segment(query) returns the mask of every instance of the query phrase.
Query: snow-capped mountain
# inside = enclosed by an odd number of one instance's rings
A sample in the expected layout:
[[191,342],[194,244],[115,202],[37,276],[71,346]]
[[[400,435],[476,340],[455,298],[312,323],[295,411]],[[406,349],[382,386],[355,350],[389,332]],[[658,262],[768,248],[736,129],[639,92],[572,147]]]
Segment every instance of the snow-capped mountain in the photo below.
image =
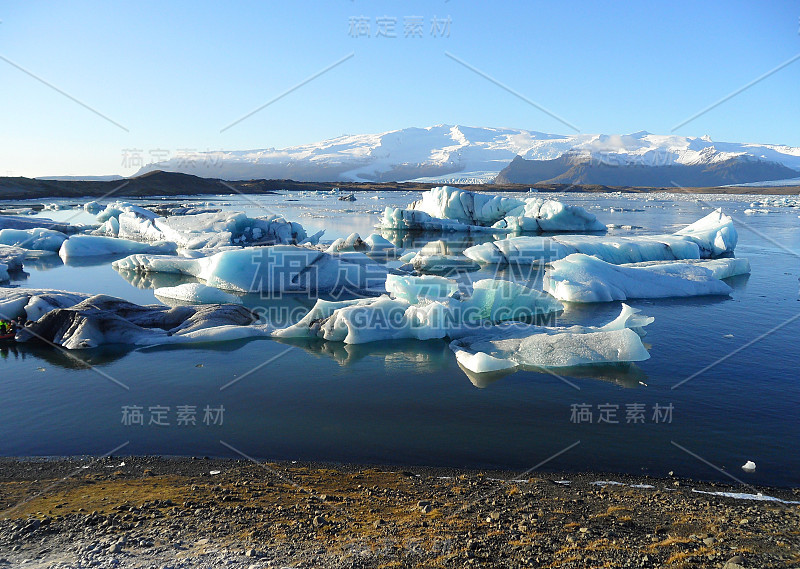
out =
[[651,134],[645,131],[623,135],[584,134],[560,135],[517,129],[438,125],[424,128],[408,128],[376,134],[346,135],[316,143],[278,149],[201,152],[177,156],[165,162],[149,164],[136,174],[161,170],[234,180],[263,178],[305,181],[397,181],[420,180],[436,182],[471,183],[491,181],[518,156],[529,161],[551,161],[568,156],[571,163],[579,162],[590,165],[659,167],[680,166],[704,166],[743,163],[774,163],[778,168],[760,168],[758,173],[747,174],[742,181],[759,181],[759,176],[793,177],[792,169],[800,176],[800,148],[779,145],[715,142],[708,137],[691,137]]

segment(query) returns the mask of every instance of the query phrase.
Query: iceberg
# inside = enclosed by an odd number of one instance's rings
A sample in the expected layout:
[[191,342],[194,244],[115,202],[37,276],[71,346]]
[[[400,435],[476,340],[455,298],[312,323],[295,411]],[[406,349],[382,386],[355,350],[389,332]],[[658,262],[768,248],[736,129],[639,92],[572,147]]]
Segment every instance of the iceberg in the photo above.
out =
[[219,289],[198,283],[185,283],[176,286],[156,288],[154,291],[156,297],[198,304],[242,304],[242,300],[237,296],[225,292]]
[[41,340],[69,349],[86,349],[108,344],[149,345],[177,343],[212,342],[269,335],[265,327],[252,325],[258,320],[251,311],[241,306],[231,304],[170,307],[161,305],[143,306],[105,295],[95,295],[67,308],[57,308],[46,313],[35,322],[29,324],[17,333],[17,341]]
[[327,253],[353,252],[367,252],[370,248],[368,244],[362,239],[358,233],[352,233],[346,238],[337,238],[326,250]]
[[[616,301],[630,299],[682,297],[709,295],[730,295],[732,288],[715,276],[715,272],[700,263],[684,263],[680,262],[613,265],[592,256],[576,253],[554,262],[546,271],[543,281],[543,289],[556,298],[563,301],[587,303]],[[746,260],[732,259],[719,259],[711,261],[717,269],[716,273],[730,276],[747,263],[748,273],[750,268]]]
[[386,258],[395,256],[397,252],[396,246],[380,235],[375,233],[369,235],[366,239],[362,239],[358,233],[352,233],[346,238],[340,238],[335,240],[325,251],[329,253],[356,252],[363,252],[370,256]]
[[591,255],[613,264],[622,264],[649,261],[712,258],[733,253],[737,240],[737,235],[732,219],[719,210],[715,211],[687,227],[671,235],[624,237],[566,235],[549,237],[535,236],[519,236],[474,246],[466,249],[464,255],[477,262],[484,264],[507,264],[530,265],[550,263],[576,253]]
[[565,368],[584,365],[644,361],[650,357],[641,340],[642,328],[653,322],[652,318],[638,315],[638,311],[623,303],[620,315],[613,321],[601,327],[546,327],[520,323],[505,323],[477,333],[454,339],[450,345],[460,366],[474,374],[490,373],[521,368]]
[[84,211],[90,214],[95,216],[105,209],[101,204],[96,201],[90,201],[83,205]]
[[597,220],[595,216],[579,206],[570,206],[554,200],[547,200],[536,197],[515,198],[468,191],[448,186],[434,188],[424,193],[420,200],[414,202],[406,209],[386,208],[378,226],[383,229],[457,231],[506,231],[511,232],[534,231],[605,231],[606,227]]
[[188,258],[173,256],[134,254],[111,264],[117,270],[143,273],[160,272],[186,275],[202,279],[207,285],[229,291],[273,293],[289,292],[326,293],[368,293],[383,292],[388,270],[362,253],[343,253],[335,255],[308,248],[289,245],[276,245],[222,251],[206,257]]
[[446,242],[442,240],[429,242],[408,261],[414,269],[419,272],[423,272],[443,274],[451,274],[461,272],[469,272],[478,270],[481,266],[474,261],[461,255],[455,255]]
[[439,276],[430,275],[420,276],[394,275],[389,273],[386,280],[386,290],[392,297],[402,299],[412,304],[417,304],[422,298],[433,299],[443,298],[451,296],[459,290],[458,283],[454,280]]
[[[564,309],[561,303],[544,293],[514,282],[486,279],[474,283],[470,297],[462,298],[449,297],[434,299],[416,297],[414,304],[403,298],[391,298],[385,295],[375,298],[340,301],[318,300],[312,309],[295,325],[275,331],[273,335],[280,338],[316,338],[353,344],[402,339],[424,340],[460,336],[505,320],[527,320],[539,315],[547,315]],[[407,288],[403,294],[419,288],[412,285]]]
[[7,271],[18,271],[23,269],[23,262],[29,252],[27,250],[14,246],[4,245],[0,245],[0,263],[5,265]]
[[713,277],[717,279],[724,279],[752,273],[749,261],[745,258],[724,257],[716,259],[686,259],[678,261],[648,261],[637,263],[631,263],[620,265],[624,267],[660,267],[656,270],[667,272],[674,271],[678,272],[682,271],[684,266],[689,265],[701,267],[710,271]]
[[214,248],[219,246],[242,245],[294,244],[318,240],[321,233],[309,238],[301,224],[288,221],[279,215],[271,215],[261,218],[251,218],[242,212],[211,212],[163,217],[149,210],[123,202],[114,202],[96,217],[102,224],[97,233],[127,238],[150,241],[168,241],[176,243],[179,247],[189,249]]
[[120,238],[95,235],[75,235],[64,241],[59,250],[59,256],[64,260],[74,257],[79,257],[143,253],[162,254],[174,254],[177,249],[175,243],[164,242],[146,243]]
[[65,233],[44,228],[18,229],[13,229],[8,228],[0,230],[0,244],[19,247],[27,249],[57,252],[60,248],[62,244],[68,237]]
[[21,317],[33,321],[37,320],[50,311],[57,308],[67,308],[75,305],[85,300],[92,295],[51,289],[11,288],[0,288],[0,317],[11,320]]

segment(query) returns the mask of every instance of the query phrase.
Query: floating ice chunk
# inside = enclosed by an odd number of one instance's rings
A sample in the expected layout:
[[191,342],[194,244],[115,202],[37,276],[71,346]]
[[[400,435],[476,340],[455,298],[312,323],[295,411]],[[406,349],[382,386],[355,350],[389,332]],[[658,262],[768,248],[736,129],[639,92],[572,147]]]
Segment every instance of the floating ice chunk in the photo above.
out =
[[456,231],[480,231],[485,229],[507,231],[605,231],[605,226],[598,221],[594,215],[577,206],[569,206],[556,201],[530,197],[520,199],[473,192],[447,186],[434,188],[423,194],[421,199],[413,203],[406,209],[387,208],[378,226],[389,229]]
[[467,321],[487,320],[493,322],[500,322],[510,320],[524,320],[536,315],[548,314],[563,311],[563,305],[557,300],[548,294],[514,282],[498,279],[482,279],[472,284],[472,290],[466,293],[469,296],[461,301],[464,308],[469,315]]
[[[210,212],[162,217],[151,211],[125,202],[117,202],[108,205],[96,218],[103,224],[98,232],[121,237],[152,241],[171,241],[182,247],[191,249],[208,248],[234,244],[247,245],[290,244],[308,241],[308,236],[300,223],[288,221],[279,215],[271,215],[261,218],[251,218],[241,212]],[[314,236],[318,240],[321,233]]]
[[371,233],[364,241],[367,245],[369,249],[369,255],[374,256],[393,257],[397,255],[400,250],[390,241],[377,233]]
[[464,255],[478,262],[486,264],[543,264],[558,260],[574,253],[592,255],[610,263],[619,264],[658,260],[670,260],[712,258],[733,252],[737,239],[731,218],[716,210],[707,216],[678,232],[671,235],[624,237],[567,235],[550,237],[520,236],[474,246],[465,250]]
[[90,201],[84,205],[84,210],[88,213],[94,215],[98,214],[104,210],[104,206],[103,206],[96,201]]
[[458,272],[468,272],[477,270],[480,268],[478,264],[472,260],[460,255],[454,255],[446,242],[442,240],[428,242],[409,262],[416,271],[423,272],[445,274],[450,274]]
[[164,272],[193,276],[204,280],[208,285],[227,290],[242,292],[383,292],[387,273],[386,268],[360,253],[345,253],[334,255],[308,248],[285,245],[276,245],[223,251],[207,257],[191,258],[144,255],[131,255],[112,264],[115,269],[142,272]]
[[38,217],[34,218],[27,218],[9,215],[0,215],[0,229],[21,229],[44,228],[71,234],[84,229],[80,226],[64,223],[56,222],[50,219]]
[[109,204],[96,216],[98,222],[103,223],[113,217],[117,217],[124,212],[133,213],[142,218],[155,219],[158,215],[149,210],[132,204],[128,202],[117,201]]
[[[250,244],[262,245],[299,243],[307,239],[307,234],[300,223],[290,222],[279,216],[273,215],[263,218],[251,218],[240,212],[221,212],[158,218],[153,221],[154,228],[163,235],[162,239],[174,241],[183,247],[193,249],[238,243],[243,245]],[[140,231],[147,233],[146,224],[142,224]]]
[[515,367],[534,367],[557,368],[599,363],[610,363],[643,361],[650,357],[642,342],[637,330],[651,322],[651,318],[636,316],[637,311],[624,304],[619,318],[602,327],[586,327],[552,328],[519,323],[501,324],[475,334],[455,339],[450,345],[460,365],[474,373],[485,373]]
[[177,286],[156,288],[153,293],[158,297],[200,304],[242,304],[242,300],[237,296],[225,292],[219,289],[198,283],[186,283]]
[[30,229],[4,229],[0,230],[0,244],[15,246],[27,249],[38,250],[43,250],[57,252],[67,237],[64,233],[43,228],[34,228]]
[[756,464],[752,461],[749,460],[741,467],[743,471],[750,473],[755,472],[756,468]]
[[387,206],[384,211],[382,216],[377,225],[379,229],[410,231],[451,232],[491,232],[504,233],[504,231],[493,228],[466,224],[455,220],[435,218],[424,212],[411,209],[395,208]]
[[658,264],[646,264],[642,266],[614,265],[592,256],[581,254],[574,254],[555,262],[547,269],[543,281],[543,288],[557,299],[572,302],[605,302],[638,298],[658,298],[709,295],[728,295],[732,290],[730,286],[715,277],[712,271],[698,264],[680,263]]
[[73,306],[81,302],[91,295],[51,289],[9,288],[0,288],[0,317],[14,319],[21,316],[28,320],[37,320],[46,313],[56,308],[65,308]]
[[0,263],[5,264],[8,271],[17,271],[22,269],[24,260],[28,254],[28,251],[19,247],[7,245],[0,245]]
[[326,249],[326,253],[355,252],[357,251],[362,252],[368,251],[369,247],[365,241],[363,241],[358,233],[352,233],[346,238],[338,238]]
[[720,491],[705,491],[694,489],[692,489],[692,492],[710,495],[739,499],[776,502],[786,504],[800,504],[800,501],[785,500],[760,493],[755,494],[749,493],[728,492]]
[[752,271],[748,259],[744,258],[739,258],[727,257],[716,259],[688,259],[677,261],[649,261],[638,263],[632,263],[621,265],[623,267],[651,267],[653,270],[668,273],[673,272],[680,274],[686,265],[701,267],[710,271],[714,278],[719,279],[725,279],[736,276],[748,274]]
[[64,241],[59,251],[60,257],[65,260],[72,257],[77,257],[144,253],[163,254],[174,254],[178,247],[173,243],[165,242],[145,243],[119,238],[96,235],[75,235]]
[[738,235],[734,227],[732,218],[722,213],[721,209],[716,209],[706,216],[681,230],[677,231],[674,235],[685,236],[694,241],[700,249],[702,258],[711,258],[734,252],[738,239]]
[[391,296],[405,300],[412,304],[417,304],[421,298],[434,299],[452,296],[458,289],[458,283],[454,280],[439,276],[430,275],[420,276],[393,275],[389,274],[386,281],[386,290]]
[[[436,299],[416,298],[415,305],[402,298],[381,297],[340,302],[319,300],[308,314],[296,324],[273,333],[278,337],[314,337],[353,344],[400,339],[428,339],[460,336],[489,326],[494,322],[509,319],[524,319],[561,310],[563,305],[547,295],[516,283],[488,279],[475,283],[471,297],[461,299],[449,297]],[[409,285],[404,292],[410,293],[414,287]],[[400,281],[394,281],[392,287]]]
[[158,344],[221,341],[267,335],[269,330],[253,325],[257,318],[251,311],[241,306],[228,304],[217,305],[184,306],[170,308],[162,305],[142,306],[104,295],[95,295],[69,308],[57,308],[46,313],[38,321],[18,331],[17,341],[44,340],[69,349],[86,349],[108,344],[151,345]]

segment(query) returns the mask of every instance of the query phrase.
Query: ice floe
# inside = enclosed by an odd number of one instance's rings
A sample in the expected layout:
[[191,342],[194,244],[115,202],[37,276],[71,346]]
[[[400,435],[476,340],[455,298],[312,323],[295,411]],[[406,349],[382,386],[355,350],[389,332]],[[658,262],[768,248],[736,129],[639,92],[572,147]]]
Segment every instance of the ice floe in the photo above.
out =
[[548,237],[536,236],[519,236],[474,246],[466,249],[464,255],[477,262],[485,264],[514,264],[525,265],[549,263],[564,258],[573,253],[581,253],[594,256],[610,263],[619,264],[658,260],[670,260],[712,258],[733,253],[737,240],[737,235],[732,219],[718,209],[703,218],[674,234],[628,237],[569,235]]
[[800,501],[785,500],[760,493],[753,494],[753,493],[730,492],[724,491],[705,491],[694,489],[692,489],[692,492],[703,494],[730,498],[737,499],[775,502],[792,505],[793,504],[800,504]]
[[58,308],[67,308],[79,303],[92,296],[88,294],[49,289],[13,288],[0,288],[0,317],[8,319],[15,319],[21,316],[27,320],[37,320],[51,310]]
[[605,231],[605,226],[597,220],[595,216],[579,206],[570,206],[554,200],[545,200],[537,197],[515,198],[473,192],[448,186],[441,186],[423,193],[422,198],[405,208],[386,208],[379,222],[379,227],[385,229],[437,231],[490,231],[494,230],[515,232],[520,231]]
[[7,245],[0,245],[0,263],[5,264],[7,271],[17,271],[22,269],[24,260],[28,256],[28,251],[19,247]]
[[113,263],[113,267],[120,271],[133,271],[142,273],[159,272],[188,275],[202,279],[207,285],[226,290],[241,292],[259,292],[360,293],[383,292],[388,270],[362,253],[343,253],[335,255],[309,248],[286,245],[276,245],[223,251],[206,257],[194,258],[157,255],[132,255]]
[[[646,263],[631,265],[614,265],[589,255],[575,253],[552,263],[546,272],[543,281],[543,289],[561,301],[589,303],[631,299],[681,297],[708,295],[729,295],[732,288],[715,276],[715,271],[699,263],[670,262],[666,263]],[[745,259],[719,259],[707,262],[715,264],[716,273],[731,276],[739,269],[750,268]]]
[[309,238],[301,224],[289,221],[278,215],[271,214],[265,217],[252,218],[241,212],[202,213],[162,217],[147,209],[124,202],[116,202],[107,206],[96,218],[103,225],[98,229],[98,233],[133,239],[153,241],[172,241],[180,247],[190,249],[211,248],[227,245],[250,245],[291,244],[317,241],[322,233]]
[[[391,288],[401,297],[393,298],[386,296],[337,302],[318,300],[312,309],[297,324],[274,332],[275,337],[290,338],[317,338],[354,344],[386,340],[409,339],[428,339],[461,336],[506,320],[523,320],[560,311],[564,308],[559,302],[543,292],[509,281],[486,279],[477,282],[462,295],[438,296],[447,285],[444,279],[435,281],[437,286],[429,286],[433,281],[423,278],[398,279],[389,276],[387,288]],[[430,298],[421,297],[426,293],[432,294]]]
[[9,228],[0,230],[0,244],[15,246],[27,249],[38,250],[43,250],[57,252],[60,248],[62,244],[68,237],[65,233],[44,228],[20,229],[12,229]]
[[267,335],[268,331],[262,327],[253,325],[257,318],[250,310],[235,304],[169,307],[161,305],[143,306],[105,295],[95,295],[72,306],[49,311],[36,321],[21,329],[16,336],[18,341],[42,340],[69,349],[86,349],[108,344],[149,345],[173,343],[213,342]]
[[242,304],[242,300],[237,296],[223,291],[217,288],[204,285],[200,283],[186,283],[171,287],[161,287],[154,290],[156,297],[172,300],[188,302],[198,304]]
[[386,281],[386,290],[391,296],[405,300],[411,304],[416,304],[423,298],[431,299],[444,298],[452,295],[459,290],[458,283],[454,280],[434,275],[414,276],[388,274]]
[[755,472],[756,468],[756,464],[753,461],[749,460],[741,467],[743,471],[750,473]]
[[481,266],[474,261],[462,255],[454,254],[447,242],[440,240],[436,240],[428,243],[412,257],[408,261],[415,271],[422,272],[444,274],[444,275],[461,272],[469,272],[478,270]]
[[59,256],[64,260],[74,257],[80,257],[142,253],[161,254],[174,254],[177,250],[177,246],[171,242],[159,242],[147,243],[120,238],[95,235],[75,235],[64,241],[59,250]]
[[450,345],[460,365],[474,374],[529,367],[536,368],[559,368],[591,364],[644,361],[650,357],[640,338],[641,328],[651,323],[653,318],[638,315],[638,311],[623,303],[621,313],[615,320],[601,327],[590,327],[576,326],[561,328],[519,323],[504,323],[472,335],[456,338]]

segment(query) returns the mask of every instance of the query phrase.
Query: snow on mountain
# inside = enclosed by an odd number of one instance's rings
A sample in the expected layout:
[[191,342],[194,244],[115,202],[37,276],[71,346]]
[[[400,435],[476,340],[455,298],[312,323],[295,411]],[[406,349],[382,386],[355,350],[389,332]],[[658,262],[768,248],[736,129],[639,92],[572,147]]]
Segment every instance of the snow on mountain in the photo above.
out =
[[655,166],[712,164],[734,159],[774,162],[800,171],[800,148],[780,145],[716,142],[707,136],[697,137],[652,134],[645,131],[622,135],[589,134],[561,135],[518,129],[437,125],[423,128],[408,128],[376,134],[346,135],[316,143],[277,149],[200,152],[178,156],[165,162],[149,164],[135,175],[140,175],[154,169],[234,180],[261,178],[278,179],[285,178],[303,181],[395,181],[422,180],[434,182],[466,183],[490,180],[518,155],[528,160],[552,160],[566,154],[584,157],[598,164]]

